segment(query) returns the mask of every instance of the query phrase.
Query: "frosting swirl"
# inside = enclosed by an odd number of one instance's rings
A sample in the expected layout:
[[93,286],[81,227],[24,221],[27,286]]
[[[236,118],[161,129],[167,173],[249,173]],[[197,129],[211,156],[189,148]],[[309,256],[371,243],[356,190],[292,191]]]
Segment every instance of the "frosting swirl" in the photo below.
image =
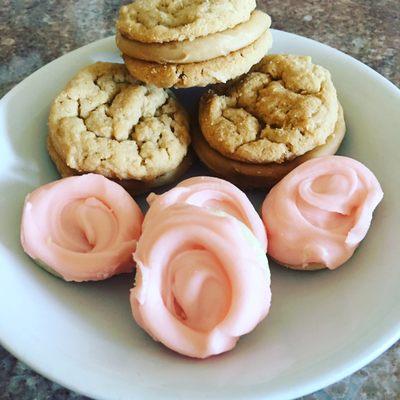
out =
[[59,180],[40,187],[27,196],[24,205],[21,227],[21,242],[25,252],[50,272],[68,281],[102,280],[116,274],[131,271],[134,265],[132,254],[135,249],[137,240],[140,236],[143,217],[141,210],[136,203],[122,187],[100,175],[88,174]]
[[148,221],[154,218],[154,214],[162,212],[167,207],[176,203],[185,203],[224,212],[233,216],[245,224],[259,241],[265,252],[267,247],[267,238],[264,225],[261,219],[252,204],[244,193],[234,185],[227,181],[212,177],[202,176],[187,179],[178,184],[176,187],[161,195],[151,194],[147,198],[150,208],[144,224]]
[[203,358],[232,349],[240,336],[249,332],[266,316],[270,305],[270,278],[267,258],[259,243],[246,226],[236,219],[224,213],[216,213],[207,209],[187,204],[177,204],[169,206],[160,214],[148,221],[138,244],[134,257],[137,264],[136,286],[131,290],[131,304],[134,318],[155,340],[160,341],[166,346],[184,355],[199,358]]
[[322,266],[331,269],[337,268],[350,258],[358,245],[365,236],[369,228],[374,210],[384,196],[379,183],[369,169],[356,160],[341,156],[326,156],[307,161],[296,168],[274,187],[267,196],[262,207],[262,215],[267,230],[268,242],[268,253],[280,263],[300,269],[306,269],[310,266]]

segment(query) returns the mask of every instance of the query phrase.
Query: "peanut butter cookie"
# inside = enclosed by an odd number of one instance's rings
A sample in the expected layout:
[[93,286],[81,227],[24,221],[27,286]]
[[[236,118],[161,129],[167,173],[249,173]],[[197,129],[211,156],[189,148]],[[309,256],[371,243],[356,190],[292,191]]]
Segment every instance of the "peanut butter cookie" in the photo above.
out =
[[143,84],[130,76],[124,65],[98,62],[85,68],[78,73],[54,101],[49,116],[48,151],[63,176],[78,173],[94,172],[119,180],[131,180],[152,183],[161,176],[174,176],[173,171],[182,171],[180,167],[186,157],[190,140],[188,116],[169,91]]
[[256,0],[207,0],[136,0],[131,4],[121,7],[117,24],[117,28],[125,37],[143,42],[159,43],[175,41],[192,40],[197,37],[205,36],[228,29],[249,19],[251,13],[256,7]]
[[340,113],[336,92],[329,71],[318,65],[313,64],[310,57],[289,55],[268,55],[245,76],[225,88],[224,94],[208,93],[201,99],[199,119],[202,133],[210,146],[218,152],[231,159],[254,164],[281,163],[292,160],[326,143],[328,137],[334,132]]
[[315,148],[292,160],[281,163],[252,163],[234,160],[223,155],[211,147],[198,129],[195,129],[192,134],[193,147],[199,158],[215,175],[225,179],[243,188],[258,188],[269,189],[292,170],[302,163],[310,159],[322,156],[331,155],[335,154],[339,147],[345,135],[345,124],[342,107],[339,106],[338,118],[333,133],[329,136],[324,144]]
[[175,87],[176,88],[184,88],[197,86],[201,87],[217,83],[224,83],[231,79],[248,72],[251,67],[263,58],[272,44],[272,36],[269,30],[268,30],[251,44],[239,50],[230,53],[230,54],[205,61],[193,63],[177,64],[169,63],[161,64],[154,62],[150,62],[124,56],[125,65],[131,74],[142,81],[163,88]]

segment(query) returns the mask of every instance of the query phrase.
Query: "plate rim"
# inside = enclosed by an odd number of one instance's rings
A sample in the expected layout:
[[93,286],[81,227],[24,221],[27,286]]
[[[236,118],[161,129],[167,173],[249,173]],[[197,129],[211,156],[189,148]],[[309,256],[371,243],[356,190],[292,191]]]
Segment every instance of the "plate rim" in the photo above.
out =
[[[307,395],[333,384],[347,377],[367,365],[387,350],[400,339],[400,320],[396,324],[370,346],[360,352],[359,356],[343,363],[333,371],[321,374],[318,378],[285,390],[277,390],[273,395],[268,397],[271,400],[276,399],[287,400]],[[110,398],[91,391],[87,391],[63,378],[52,374],[51,370],[47,370],[35,362],[36,358],[32,359],[18,348],[18,342],[12,344],[12,338],[5,338],[0,325],[0,345],[20,361],[42,376],[78,394],[102,400],[106,400]],[[392,82],[369,66],[342,51],[313,39],[297,34],[271,28],[273,35],[277,33],[290,36],[296,39],[305,40],[314,46],[321,47],[352,62],[372,76],[400,99],[400,89]],[[27,81],[51,66],[52,64],[83,50],[88,47],[95,47],[115,40],[115,34],[89,43],[64,54],[44,65],[17,84],[0,99],[0,109],[14,96],[24,89]],[[263,388],[258,388],[247,395],[249,399],[264,399]],[[230,394],[229,398],[238,398],[237,395]]]

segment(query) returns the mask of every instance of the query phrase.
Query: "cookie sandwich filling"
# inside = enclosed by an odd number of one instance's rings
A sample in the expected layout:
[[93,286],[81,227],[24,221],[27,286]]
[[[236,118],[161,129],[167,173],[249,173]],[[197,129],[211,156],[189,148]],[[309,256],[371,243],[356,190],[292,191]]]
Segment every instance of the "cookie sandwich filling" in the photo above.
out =
[[173,63],[182,64],[200,62],[223,56],[246,47],[253,43],[267,32],[271,24],[271,19],[267,14],[257,10],[255,10],[251,15],[249,20],[239,24],[232,28],[206,36],[196,38],[192,40],[177,41],[161,43],[146,43],[131,39],[125,36],[123,32],[118,32],[116,40],[119,48],[125,55],[139,60],[161,63]]

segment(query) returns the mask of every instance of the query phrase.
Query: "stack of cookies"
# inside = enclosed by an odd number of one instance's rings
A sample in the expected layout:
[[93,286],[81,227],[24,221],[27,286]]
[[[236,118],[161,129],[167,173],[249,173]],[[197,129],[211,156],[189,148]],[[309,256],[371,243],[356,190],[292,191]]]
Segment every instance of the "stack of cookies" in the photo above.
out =
[[[299,164],[311,158],[336,153],[345,133],[344,118],[329,71],[312,63],[310,56],[266,55],[272,43],[270,28],[271,18],[256,8],[255,0],[137,0],[121,7],[117,27],[116,44],[122,52],[125,64],[97,63],[80,71],[53,103],[49,119],[48,152],[63,177],[91,172],[101,174],[120,183],[132,194],[148,191],[155,187],[175,182],[191,165],[190,142],[200,159],[214,174],[243,187],[271,187]],[[201,87],[218,83],[202,96],[199,109],[194,110],[191,125],[187,113],[168,88]],[[196,127],[197,113],[200,127]]]
[[265,56],[272,43],[272,37],[269,29],[271,22],[269,15],[257,10],[255,0],[170,0],[137,0],[131,4],[122,7],[117,24],[117,45],[122,52],[127,69],[136,79],[163,88],[173,87],[178,88],[202,86],[218,83],[224,83],[245,73]]

